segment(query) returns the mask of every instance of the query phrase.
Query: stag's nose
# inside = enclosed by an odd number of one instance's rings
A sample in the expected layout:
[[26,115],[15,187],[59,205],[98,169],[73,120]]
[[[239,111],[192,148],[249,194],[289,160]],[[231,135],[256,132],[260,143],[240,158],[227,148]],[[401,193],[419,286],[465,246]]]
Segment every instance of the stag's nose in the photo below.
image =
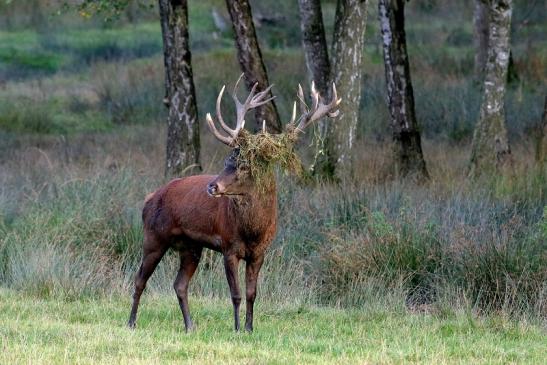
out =
[[213,183],[209,183],[207,187],[207,191],[210,196],[217,196],[219,191],[218,185],[216,183],[212,182]]

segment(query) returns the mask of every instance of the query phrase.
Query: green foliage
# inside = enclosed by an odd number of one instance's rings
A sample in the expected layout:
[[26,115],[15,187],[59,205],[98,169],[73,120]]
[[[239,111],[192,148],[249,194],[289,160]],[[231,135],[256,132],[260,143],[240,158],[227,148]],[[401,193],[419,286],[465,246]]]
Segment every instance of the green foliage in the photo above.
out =
[[[112,128],[112,124],[101,115],[91,110],[85,110],[85,104],[74,104],[74,106],[79,105],[71,112],[67,112],[65,105],[54,100],[47,102],[25,98],[17,100],[11,99],[0,101],[0,130],[7,132],[19,134],[71,134],[79,132],[94,131],[104,131]],[[79,103],[78,99],[72,99],[72,103]]]
[[88,18],[95,15],[98,15],[102,17],[104,21],[109,22],[119,19],[125,10],[130,4],[135,3],[140,7],[150,9],[154,8],[154,3],[149,0],[84,0],[75,5],[67,1],[64,1],[62,6],[63,10],[68,11],[72,9],[76,9],[81,17]]
[[11,66],[15,66],[16,65],[23,68],[27,68],[38,71],[43,71],[49,73],[53,73],[57,71],[63,63],[64,59],[62,56],[49,52],[39,52],[28,50],[20,50],[13,48],[0,48],[0,62],[4,63]]
[[9,102],[0,104],[0,129],[11,132],[28,133],[51,133],[54,129],[52,117],[47,106],[42,105],[27,107],[23,106],[24,103]]

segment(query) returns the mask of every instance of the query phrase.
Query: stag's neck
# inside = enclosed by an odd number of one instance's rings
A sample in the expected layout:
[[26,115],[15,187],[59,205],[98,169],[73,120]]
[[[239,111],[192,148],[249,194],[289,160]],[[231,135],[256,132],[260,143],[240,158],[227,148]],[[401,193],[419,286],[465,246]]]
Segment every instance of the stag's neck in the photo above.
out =
[[234,214],[237,224],[241,233],[248,236],[260,236],[273,225],[275,225],[277,216],[277,193],[275,179],[272,182],[266,189],[260,190],[257,189],[248,194],[231,199],[231,208]]

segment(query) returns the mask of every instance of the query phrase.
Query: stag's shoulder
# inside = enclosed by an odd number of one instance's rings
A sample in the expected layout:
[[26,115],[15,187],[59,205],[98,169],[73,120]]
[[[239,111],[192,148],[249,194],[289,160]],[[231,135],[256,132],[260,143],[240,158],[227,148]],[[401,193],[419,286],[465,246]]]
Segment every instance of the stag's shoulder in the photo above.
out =
[[217,175],[208,175],[202,174],[204,175],[195,175],[189,176],[182,178],[175,179],[167,184],[177,187],[184,186],[205,186],[214,179]]
[[215,175],[194,175],[181,178],[176,178],[172,180],[158,189],[151,193],[147,194],[144,200],[144,206],[145,210],[149,210],[156,209],[160,207],[169,207],[178,205],[181,202],[188,199],[193,200],[197,198],[202,199],[206,194],[206,185],[216,177]]
[[196,194],[200,192],[206,193],[207,185],[216,177],[212,175],[194,175],[190,176],[173,180],[166,185],[166,193],[167,195],[179,198],[188,194]]

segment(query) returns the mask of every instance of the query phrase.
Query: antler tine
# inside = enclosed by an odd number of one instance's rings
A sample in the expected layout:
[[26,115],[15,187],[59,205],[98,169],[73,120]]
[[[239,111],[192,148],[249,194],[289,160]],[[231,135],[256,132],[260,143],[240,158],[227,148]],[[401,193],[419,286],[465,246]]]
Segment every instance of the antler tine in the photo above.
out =
[[240,130],[244,127],[245,121],[244,117],[246,113],[249,109],[249,104],[253,96],[258,85],[258,83],[255,83],[252,88],[249,95],[244,103],[242,104],[237,97],[235,88],[234,90],[233,97],[236,107],[236,116],[237,114],[236,123],[236,127],[235,132],[237,136]]
[[217,98],[216,105],[216,114],[220,124],[223,130],[229,134],[231,136],[235,138],[236,136],[235,130],[228,127],[226,123],[224,121],[221,114],[221,102],[224,90],[225,90],[225,85],[224,85],[221,90]]
[[[258,93],[255,93],[259,83],[255,83],[252,88],[244,103],[241,103],[237,96],[237,89],[244,75],[245,74],[241,74],[234,86],[232,97],[235,103],[236,109],[236,124],[235,129],[228,127],[223,118],[221,112],[221,103],[224,91],[225,91],[225,86],[222,87],[216,101],[216,114],[223,131],[229,135],[227,136],[219,132],[209,112],[207,113],[206,118],[207,123],[211,131],[217,139],[226,144],[233,147],[237,144],[236,140],[237,140],[239,133],[244,127],[245,121],[245,115],[249,110],[257,107],[271,101],[274,97],[267,98],[273,85]],[[265,120],[263,123],[263,130],[265,130]]]
[[234,143],[234,138],[231,138],[223,135],[219,132],[215,126],[212,118],[209,112],[206,115],[206,120],[209,127],[209,128],[216,138],[223,143],[231,147],[233,147]]
[[258,82],[255,82],[249,94],[246,99],[244,104],[248,105],[251,104],[255,97],[257,97],[262,93],[260,92],[255,95],[256,90],[258,86]]
[[237,119],[236,130],[236,134],[244,127],[245,121],[244,117],[247,112],[251,109],[258,107],[265,104],[269,102],[276,97],[274,96],[267,98],[270,92],[273,85],[271,85],[264,90],[255,94],[256,90],[258,86],[258,82],[253,85],[253,86],[249,94],[244,103],[241,103],[237,97],[235,88],[234,91],[233,97],[236,104]]
[[[262,99],[269,93],[273,86],[273,84],[269,86],[265,89],[266,90],[261,91],[252,97],[250,101],[252,103],[263,102]],[[272,98],[269,99],[273,99],[273,96]],[[249,99],[250,98],[246,99],[249,100]]]
[[275,99],[275,96],[269,97],[271,98],[264,99],[268,94],[273,86],[273,84],[272,84],[264,90],[260,92],[253,96],[249,103],[249,109],[257,107],[265,104]]
[[300,102],[300,110],[303,115],[304,115],[308,112],[308,108],[304,98],[304,95],[302,87],[299,83],[298,85],[298,89],[297,96]]
[[274,97],[267,98],[273,85],[258,93],[255,93],[259,83],[255,83],[252,88],[244,103],[241,103],[237,96],[237,89],[244,75],[245,74],[241,74],[234,86],[232,97],[235,103],[236,109],[236,124],[235,129],[230,128],[225,122],[221,113],[221,103],[223,94],[225,90],[225,86],[223,86],[216,100],[216,113],[219,123],[224,131],[229,135],[227,136],[219,132],[210,114],[206,114],[206,121],[211,131],[217,139],[226,144],[233,147],[236,143],[240,131],[244,128],[245,122],[245,115],[249,110],[257,107],[271,101]]
[[[340,112],[336,109],[342,100],[337,98],[337,94],[336,89],[333,82],[333,97],[329,104],[325,104],[320,101],[321,97],[319,93],[315,88],[315,85],[312,81],[312,85],[311,96],[313,101],[313,105],[311,109],[305,113],[303,115],[297,128],[297,129],[301,131],[305,129],[308,125],[317,120],[327,115],[330,117],[335,117]],[[301,94],[303,94],[300,86],[298,93],[300,98]]]
[[316,90],[314,81],[312,81],[311,86],[311,92],[312,102],[313,102],[311,110],[317,110],[319,103],[320,96],[318,91]]
[[290,121],[287,123],[290,125],[294,125],[294,123],[296,119],[296,100],[293,104],[292,115]]
[[[339,100],[337,96],[337,92],[334,82],[332,85],[332,89],[333,101],[337,101],[335,103],[336,106],[338,106],[342,100],[341,97]],[[328,113],[328,116],[331,117],[335,117],[339,114],[339,110],[336,110],[336,111]]]
[[234,87],[233,91],[232,96],[235,96],[236,95],[238,86],[240,82],[244,76],[244,73],[242,73],[237,80],[234,86]]

